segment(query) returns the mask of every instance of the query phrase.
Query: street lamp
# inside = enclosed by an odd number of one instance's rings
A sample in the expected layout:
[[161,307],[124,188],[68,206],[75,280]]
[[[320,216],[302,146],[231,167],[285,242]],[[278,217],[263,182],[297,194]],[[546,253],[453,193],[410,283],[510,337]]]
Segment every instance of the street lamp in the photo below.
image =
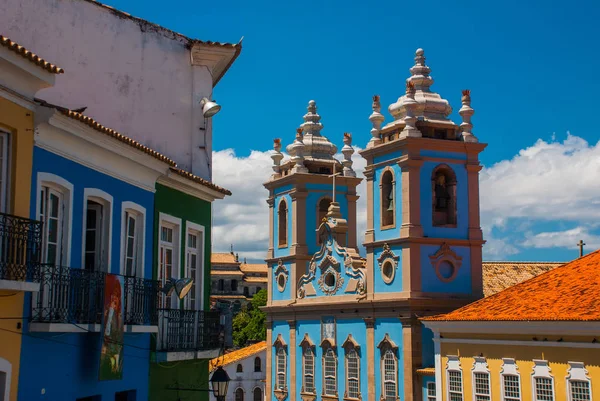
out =
[[221,108],[221,106],[215,102],[208,99],[208,98],[205,97],[201,99],[200,106],[202,109],[203,116],[206,118],[209,118],[213,116],[219,112]]
[[175,291],[179,299],[183,299],[188,293],[192,287],[193,283],[193,278],[184,278],[180,279],[170,278],[165,284],[165,286],[160,290],[168,296],[170,296],[174,290]]
[[223,401],[227,393],[228,385],[230,379],[227,373],[223,368],[219,366],[215,371],[211,377],[210,382],[214,396],[216,397],[217,401]]

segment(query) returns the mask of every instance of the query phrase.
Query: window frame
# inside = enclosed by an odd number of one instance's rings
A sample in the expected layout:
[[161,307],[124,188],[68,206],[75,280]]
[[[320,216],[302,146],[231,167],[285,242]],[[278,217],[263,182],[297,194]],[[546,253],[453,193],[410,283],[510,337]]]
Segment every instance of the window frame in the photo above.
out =
[[[502,358],[503,362],[500,373],[501,397],[502,401],[521,401],[522,397],[521,379],[517,364],[515,362],[514,358]],[[517,382],[519,394],[518,398],[506,396],[506,388],[505,377],[512,376],[517,378]]]
[[[335,349],[332,345],[327,342],[323,347],[322,354],[322,397],[327,398],[338,398],[338,379],[337,375],[338,371],[338,359],[336,354]],[[334,389],[333,394],[328,393],[327,386],[327,381],[333,379]],[[327,373],[327,363],[329,362],[333,362],[333,375]],[[332,357],[332,361],[331,360],[327,360]]]
[[254,388],[252,392],[253,400],[253,401],[257,401],[256,396],[256,392],[258,389],[260,396],[260,397],[258,401],[263,401],[264,397],[262,388],[258,386],[254,387]]
[[[196,271],[196,275],[201,278],[201,282],[198,286],[196,277],[193,277],[194,281],[191,291],[195,290],[196,301],[195,310],[204,310],[204,295],[205,293],[204,288],[206,279],[205,276],[205,227],[195,223],[187,221],[186,223],[185,246],[185,277],[190,277],[189,260],[193,248],[190,248],[189,239],[189,235],[196,235],[197,239],[196,255],[197,259]],[[191,299],[187,298],[184,302],[186,309],[190,307]]]
[[[36,199],[36,218],[40,221],[44,220],[44,227],[48,226],[40,211],[43,201],[41,194],[44,188],[48,188],[62,195],[62,207],[60,243],[60,256],[57,257],[58,261],[58,265],[71,266],[71,256],[73,209],[73,200],[74,188],[73,184],[61,177],[51,173],[37,172]],[[46,264],[47,248],[47,233],[45,227],[42,236],[42,259]]]
[[[277,239],[278,248],[287,248],[289,240],[288,236],[289,234],[289,209],[287,203],[288,203],[284,196],[278,201],[277,214],[277,230],[278,234]],[[281,230],[282,226],[282,221],[285,221],[284,237],[282,238]],[[283,220],[281,216],[282,209],[282,205],[284,206],[283,210],[286,212]]]
[[381,400],[386,401],[388,396],[386,394],[386,384],[392,382],[386,379],[386,357],[391,354],[394,369],[393,376],[393,383],[395,390],[394,399],[399,401],[399,388],[398,365],[398,346],[393,342],[388,333],[386,333],[382,341],[377,345],[380,350],[380,376],[381,384],[380,382]]
[[549,379],[551,383],[552,395],[552,401],[556,401],[556,393],[554,377],[550,372],[552,372],[548,364],[548,360],[541,360],[533,359],[534,364],[533,369],[531,376],[532,386],[532,401],[538,401],[538,394],[537,383],[536,379]]
[[[426,395],[427,401],[435,401],[437,400],[436,395],[437,394],[436,383],[435,381],[430,381],[426,383]],[[433,396],[431,393],[432,389],[433,391]]]
[[[180,278],[181,240],[180,241],[182,223],[181,219],[161,212],[159,214],[158,239],[158,246],[157,255],[158,267],[157,278],[163,286],[170,277],[162,277],[161,270],[162,270],[161,261],[161,257],[164,246],[166,248],[168,243],[161,240],[162,228],[169,228],[173,230],[172,243],[171,241],[172,259],[172,264],[171,269],[173,278],[178,279]],[[173,296],[169,305],[166,296],[162,296],[160,302],[160,307],[167,309],[179,309],[180,304]]]
[[[385,230],[392,229],[396,227],[396,213],[397,207],[396,184],[396,180],[394,171],[389,165],[382,170],[380,180],[380,189],[379,193],[380,201],[380,229]],[[385,203],[384,200],[384,179],[387,175],[391,175],[391,179],[390,183],[391,187],[390,191],[393,197],[392,220],[390,224],[384,224]]]
[[[437,227],[456,228],[458,224],[458,181],[456,171],[449,164],[443,163],[438,165],[432,170],[431,177],[431,190],[432,192],[431,197],[432,201],[431,208],[431,221],[432,227]],[[446,187],[452,192],[450,195],[450,203],[447,207],[447,220],[445,224],[438,224],[436,221],[436,195],[435,191],[438,174],[444,175],[446,182]]]
[[0,129],[0,140],[4,146],[1,146],[0,153],[0,212],[10,214],[11,202],[12,162],[12,134],[6,130]]
[[569,367],[567,371],[566,383],[567,401],[580,401],[573,399],[572,384],[574,382],[580,382],[587,383],[588,387],[589,395],[589,401],[593,401],[593,390],[591,380],[583,362],[578,362],[568,361]]
[[[354,345],[350,345],[346,347],[345,361],[346,377],[346,393],[344,396],[345,399],[359,400],[362,399],[361,394],[360,365],[361,359],[359,354],[359,350]],[[353,354],[356,359],[356,377],[351,377],[350,360],[350,355]],[[357,389],[356,396],[350,395],[350,383],[353,379],[356,383]]]
[[126,262],[128,246],[128,223],[127,216],[128,214],[134,217],[136,221],[134,243],[135,241],[136,258],[134,259],[135,271],[134,277],[145,278],[146,274],[145,269],[146,230],[146,208],[136,203],[129,201],[124,201],[121,205],[121,239],[120,262],[120,271],[122,275],[126,275],[127,266]]
[[243,373],[243,365],[240,363],[238,363],[236,369],[236,373]]
[[[283,392],[287,392],[287,355],[283,346],[276,346],[276,372],[275,389]],[[280,370],[281,365],[280,362],[280,358],[282,358],[283,366],[283,370]],[[280,377],[282,377],[282,385],[280,385]]]
[[[487,362],[485,357],[474,357],[474,361],[472,371],[472,396],[473,401],[491,401],[491,381],[490,372],[487,366]],[[487,393],[478,392],[477,385],[477,375],[487,375]],[[487,397],[487,399],[478,399],[478,397]]]
[[[446,367],[446,393],[448,401],[452,401],[451,394],[460,394],[460,401],[464,401],[464,381],[462,369],[460,365],[460,361],[458,356],[449,355]],[[452,391],[450,385],[450,372],[458,372],[460,380],[460,392]]]
[[[242,387],[237,387],[234,393],[234,401],[244,401],[245,397],[244,390]],[[238,394],[241,394],[241,399],[238,399]]]
[[113,196],[98,188],[84,188],[83,195],[82,237],[82,255],[81,268],[85,269],[86,244],[87,226],[87,221],[88,201],[92,201],[98,203],[103,207],[104,213],[100,220],[101,224],[101,237],[100,241],[101,247],[101,261],[106,261],[105,263],[101,263],[95,271],[109,273],[111,273],[112,242],[113,222],[113,205],[114,203]]
[[[257,355],[254,359],[254,372],[257,373],[261,373],[262,371],[262,361],[260,357],[258,356]],[[258,371],[257,369],[258,366]],[[258,360],[258,364],[257,362]]]

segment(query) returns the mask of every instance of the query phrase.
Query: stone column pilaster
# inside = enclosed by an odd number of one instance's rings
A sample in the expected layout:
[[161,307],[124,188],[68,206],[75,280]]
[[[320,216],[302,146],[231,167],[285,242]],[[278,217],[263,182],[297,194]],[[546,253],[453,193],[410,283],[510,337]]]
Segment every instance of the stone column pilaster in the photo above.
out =
[[375,388],[376,390],[375,375],[375,364],[377,359],[375,355],[375,344],[374,329],[375,319],[371,318],[365,318],[364,320],[366,327],[366,342],[367,340],[366,349],[367,371],[368,390],[367,401],[376,401],[376,395]]
[[290,382],[289,401],[296,401],[297,390],[296,371],[296,357],[297,353],[296,338],[296,322],[297,321],[293,320],[288,321],[289,329],[289,335],[290,341],[289,348],[290,362],[289,360],[290,374],[289,378]]
[[266,341],[267,345],[266,354],[266,373],[265,390],[266,400],[273,400],[272,385],[273,381],[272,372],[273,349],[272,330],[272,321],[268,320],[265,322],[266,328]]
[[400,230],[400,236],[403,238],[418,238],[423,236],[423,231],[420,220],[420,208],[421,204],[420,195],[420,169],[424,161],[419,157],[409,153],[401,157],[398,163],[402,171],[402,224]]
[[[274,258],[274,198],[270,197],[267,201],[269,208],[269,247],[268,251],[267,258]],[[267,305],[271,305],[273,297],[272,298],[273,290],[272,286],[273,280],[273,270],[271,266],[269,266],[268,271],[268,289],[267,287],[268,294],[267,301]]]

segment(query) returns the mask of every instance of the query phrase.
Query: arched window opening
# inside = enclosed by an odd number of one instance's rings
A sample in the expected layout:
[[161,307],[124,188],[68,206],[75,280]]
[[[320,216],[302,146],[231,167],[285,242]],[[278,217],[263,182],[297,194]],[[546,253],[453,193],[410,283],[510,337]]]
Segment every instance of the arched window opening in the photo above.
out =
[[337,397],[337,363],[335,354],[332,348],[327,348],[324,354],[323,361],[323,373],[324,371],[323,380],[323,395]]
[[329,207],[331,203],[331,199],[329,198],[324,198],[319,201],[317,211],[317,229],[323,221],[324,218],[326,218]]
[[347,352],[346,357],[347,388],[347,397],[353,399],[360,399],[360,383],[359,360],[357,350],[351,347]]
[[254,364],[254,371],[257,372],[261,372],[262,368],[261,364],[261,360],[260,357],[255,357]]
[[394,353],[391,349],[385,351],[383,359],[383,377],[384,397],[386,401],[396,401],[397,397],[397,362],[396,357]]
[[237,388],[235,392],[235,401],[244,401],[244,393],[242,388]]
[[287,245],[287,205],[285,200],[283,200],[279,203],[278,212],[278,243],[279,247],[286,247]]
[[382,228],[392,228],[395,224],[395,212],[396,206],[394,177],[391,170],[388,170],[383,173],[381,180],[381,224]]
[[258,387],[254,389],[253,394],[253,401],[263,401],[262,398],[262,390]]
[[236,369],[236,373],[243,373],[243,368],[242,364],[238,364]]
[[286,380],[287,366],[285,350],[281,347],[279,347],[276,354],[277,356],[277,373],[276,390],[283,391],[287,391]]
[[314,354],[312,348],[309,346],[305,346],[303,350],[303,368],[304,372],[303,377],[304,378],[303,389],[304,393],[315,393],[314,378],[314,372],[315,368],[314,363]]
[[448,165],[440,165],[433,171],[432,178],[432,217],[434,226],[452,226],[456,225],[456,177],[453,170]]

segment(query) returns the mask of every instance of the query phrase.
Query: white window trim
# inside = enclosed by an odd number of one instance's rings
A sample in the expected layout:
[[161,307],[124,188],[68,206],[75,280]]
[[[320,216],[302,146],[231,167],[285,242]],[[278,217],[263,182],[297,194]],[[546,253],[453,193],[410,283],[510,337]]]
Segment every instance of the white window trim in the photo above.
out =
[[448,359],[446,367],[446,392],[447,400],[449,401],[451,400],[450,393],[450,388],[449,371],[456,371],[460,373],[461,377],[461,388],[460,393],[463,401],[464,401],[464,378],[459,358],[458,356],[448,355],[447,357]]
[[6,374],[6,380],[4,394],[4,400],[10,400],[10,394],[12,375],[12,365],[9,361],[5,359],[0,357],[0,371],[5,372]]
[[488,382],[488,394],[481,394],[479,395],[487,396],[489,399],[491,401],[491,381],[490,372],[488,368],[486,358],[482,357],[474,356],[474,362],[472,372],[472,396],[473,401],[476,401],[476,388],[475,373],[482,373],[487,374]]
[[386,389],[385,385],[387,382],[385,378],[385,356],[389,350],[394,358],[395,371],[394,372],[395,395],[395,399],[398,400],[399,398],[399,387],[398,372],[399,368],[398,363],[399,360],[394,349],[387,345],[385,349],[382,353],[380,361],[381,383],[381,395],[382,399],[387,399],[386,393]]
[[345,398],[354,399],[362,399],[361,388],[361,359],[357,348],[351,345],[347,350],[345,356],[345,363],[346,377],[345,381],[346,389],[349,389],[349,383],[350,379],[349,372],[349,360],[348,355],[350,351],[354,351],[356,355],[357,363],[357,376],[356,378],[358,386],[358,397],[352,397],[348,394]]
[[[140,267],[141,265],[141,274],[137,277],[145,278],[146,274],[145,269],[146,231],[146,209],[142,206],[136,203],[129,201],[124,201],[121,205],[121,237],[120,260],[120,274],[124,275],[126,270],[125,261],[125,255],[127,244],[127,237],[126,228],[127,222],[125,218],[126,212],[133,212],[140,218],[136,220],[136,230],[141,235],[141,239],[139,240],[138,253],[139,257],[137,262]],[[141,222],[141,225],[137,224]]]
[[3,188],[0,189],[0,212],[6,213],[10,213],[11,188],[12,168],[12,136],[10,132],[0,129],[0,136],[5,138],[4,148],[4,153],[2,156],[2,165],[1,170],[4,175],[2,178],[2,184]]
[[550,378],[552,385],[552,390],[553,400],[556,400],[556,392],[555,388],[554,377],[550,374],[551,370],[546,360],[540,360],[534,359],[533,362],[534,362],[533,371],[531,376],[532,394],[532,401],[537,401],[537,390],[536,385],[535,378],[539,377],[544,378]]
[[[303,375],[302,388],[304,389],[304,393],[309,394],[316,394],[316,385],[315,381],[316,367],[316,353],[314,347],[309,345],[304,345],[302,348],[302,377]],[[306,353],[308,349],[312,354],[312,374],[308,376],[312,376],[312,391],[308,391],[306,387],[306,376],[307,378],[306,369],[308,365],[306,361]]]
[[108,273],[112,273],[111,269],[112,265],[111,263],[112,247],[113,215],[113,196],[104,191],[97,188],[84,188],[83,201],[82,226],[82,245],[81,268],[85,269],[85,241],[87,225],[87,202],[89,198],[96,198],[101,200],[108,204],[108,213],[107,254],[107,263],[105,267],[106,270],[101,270]]
[[[200,263],[200,277],[202,277],[202,285],[200,288],[200,306],[199,310],[204,310],[204,299],[205,291],[204,293],[205,277],[205,248],[205,227],[201,225],[192,222],[186,221],[186,231],[185,242],[186,256],[187,256],[188,242],[188,234],[195,232],[200,233],[202,237],[198,248],[199,252],[198,262]],[[187,264],[187,258],[185,263]]]
[[40,193],[43,186],[53,188],[63,193],[64,198],[63,201],[65,203],[64,218],[66,218],[66,223],[63,229],[63,243],[61,247],[62,256],[64,266],[71,266],[72,223],[74,186],[70,182],[59,176],[51,173],[41,172],[37,172],[36,197],[36,218],[40,220],[40,206],[41,202]]
[[566,382],[567,400],[569,401],[573,401],[572,397],[571,386],[571,381],[578,381],[587,382],[589,386],[590,396],[590,401],[593,401],[592,386],[591,380],[588,375],[588,371],[586,370],[583,362],[575,362],[569,361],[569,368],[567,372]]
[[[339,392],[338,387],[338,359],[335,351],[333,347],[329,346],[323,349],[322,362],[322,395],[325,397],[338,397]],[[327,355],[330,351],[333,356],[334,366],[334,373],[333,378],[335,385],[335,394],[327,394],[326,384],[328,376],[326,374],[326,361]]]
[[[181,270],[180,266],[181,260],[181,233],[182,219],[160,212],[159,215],[158,241],[158,245],[156,250],[157,254],[157,269],[160,269],[161,236],[162,227],[169,227],[173,229],[173,258],[172,275],[174,279],[179,279],[181,275]],[[179,302],[177,302],[177,309],[179,309]],[[157,278],[160,272],[157,270]],[[169,308],[173,306],[170,304]],[[167,276],[165,279],[169,279]]]
[[[425,397],[428,401],[433,400],[437,400],[437,385],[434,381],[430,381],[426,383],[426,397]],[[435,393],[434,397],[433,395],[432,397],[430,393],[431,387]]]
[[519,400],[521,400],[522,396],[521,379],[517,364],[515,362],[515,358],[502,358],[503,362],[500,373],[500,378],[501,396],[502,401],[506,401],[505,394],[504,376],[516,376],[518,381],[519,395]]
[[[275,390],[283,392],[287,392],[287,354],[283,346],[279,345],[275,347],[276,351],[275,353],[276,359],[276,367]],[[280,350],[282,351],[281,355],[283,355],[284,368],[283,372],[279,370],[279,362]],[[283,374],[283,388],[279,388],[279,375]]]

